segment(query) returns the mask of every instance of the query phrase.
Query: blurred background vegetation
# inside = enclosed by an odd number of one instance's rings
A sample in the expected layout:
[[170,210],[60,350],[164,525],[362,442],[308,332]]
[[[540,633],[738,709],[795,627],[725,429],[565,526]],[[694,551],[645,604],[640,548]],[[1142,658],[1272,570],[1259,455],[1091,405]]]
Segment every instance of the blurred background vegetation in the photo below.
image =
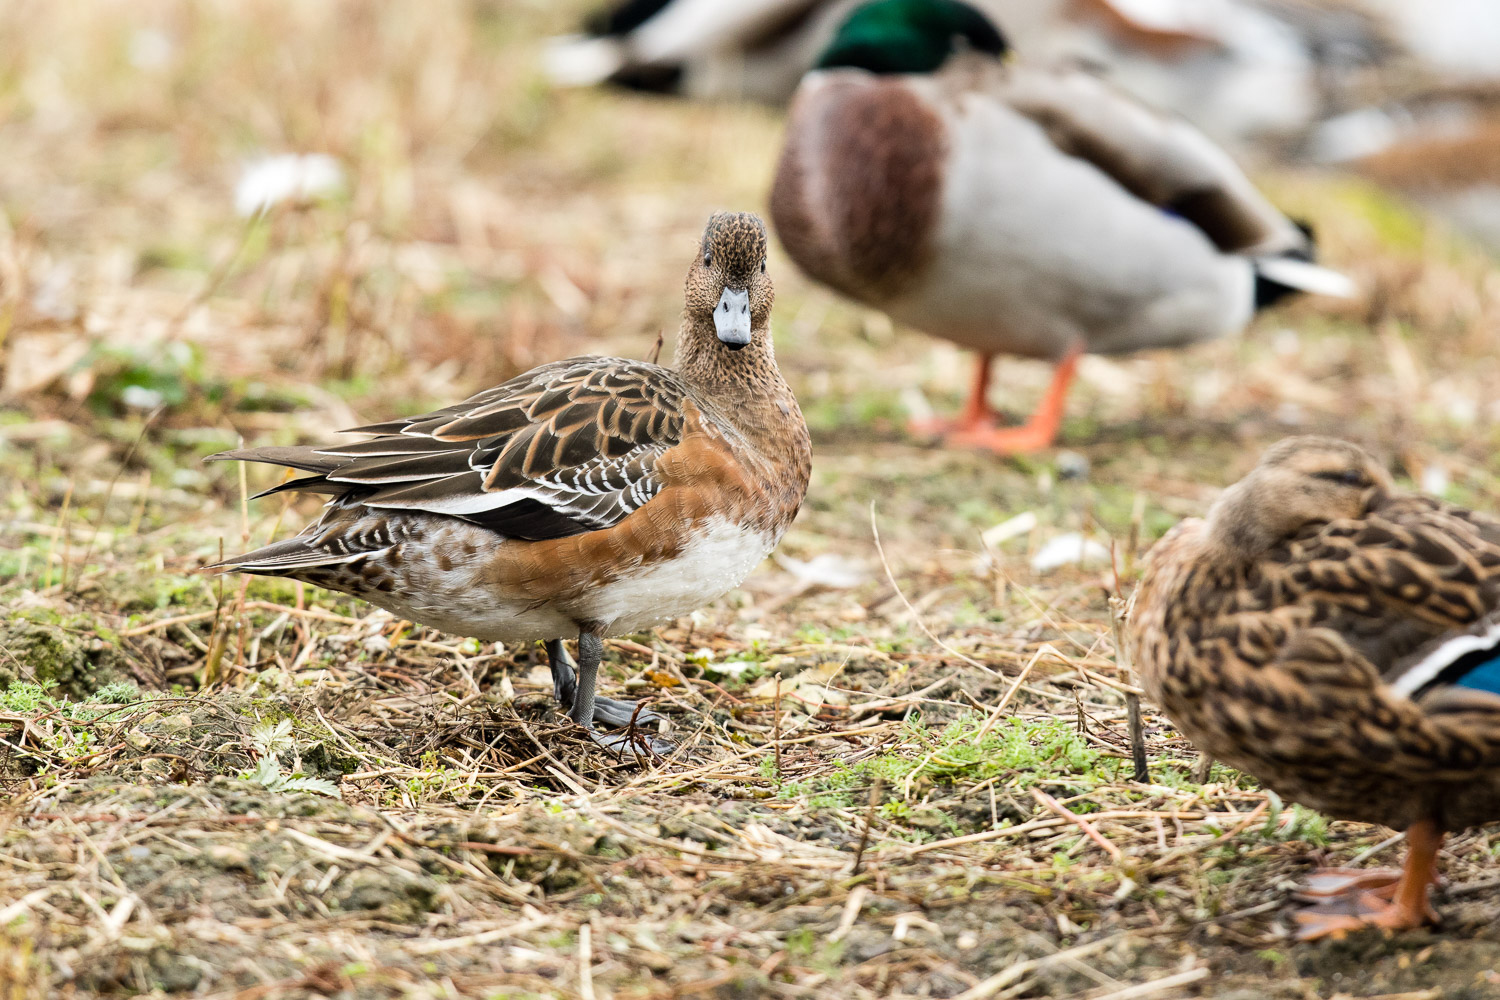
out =
[[[631,775],[556,737],[560,761],[539,756],[513,719],[543,726],[546,687],[529,654],[439,636],[312,587],[207,579],[194,571],[222,551],[297,529],[317,503],[242,498],[277,481],[273,470],[201,465],[200,457],[237,444],[291,443],[457,399],[547,360],[588,352],[645,357],[677,328],[683,273],[710,210],[763,210],[782,131],[776,108],[549,87],[540,68],[544,38],[576,30],[589,0],[286,3],[269,0],[15,0],[0,6],[0,686],[0,773],[19,803],[0,819],[0,904],[26,940],[1,956],[25,995],[46,996],[86,962],[104,993],[249,988],[411,995],[435,981],[424,951],[362,966],[373,949],[447,921],[478,935],[541,908],[516,954],[473,948],[441,959],[455,995],[583,995],[577,929],[595,920],[601,982],[656,997],[686,985],[876,996],[938,976],[951,996],[998,968],[1075,944],[1081,931],[1122,935],[1095,958],[1111,983],[1064,964],[1014,979],[1036,996],[1110,990],[1204,960],[1257,996],[1325,996],[1329,968],[1382,993],[1431,988],[1432,958],[1277,953],[1271,878],[1231,879],[1221,860],[1291,871],[1324,849],[1354,857],[1383,836],[1273,804],[1243,777],[1194,774],[1190,748],[1149,717],[1155,786],[1122,782],[1124,666],[1115,661],[1107,598],[1128,594],[1139,553],[1288,432],[1331,431],[1371,444],[1412,484],[1491,511],[1500,499],[1500,269],[1409,180],[1427,174],[1483,179],[1487,146],[1461,146],[1358,172],[1285,159],[1285,143],[1240,146],[1271,199],[1317,228],[1326,261],[1361,283],[1359,301],[1306,300],[1264,315],[1243,339],[1130,357],[1085,359],[1057,451],[1009,462],[914,444],[900,431],[913,393],[951,410],[968,383],[962,354],[814,287],[773,246],[778,356],[815,432],[815,477],[807,506],[775,560],[702,616],[610,648],[610,679],[674,703],[684,725],[724,730],[722,761],[687,777]],[[108,869],[45,853],[52,837],[87,860],[87,817],[149,817],[157,787],[194,789],[181,809],[219,849],[242,849],[240,828],[204,817],[307,815],[306,835],[362,849],[392,815],[428,853],[352,860],[257,827],[248,861],[150,842],[159,869]],[[910,845],[1029,821],[1039,774],[1075,811],[1108,812],[1111,836],[1161,863],[1144,890],[1061,819],[1023,839],[911,856]],[[882,930],[829,939],[861,882],[831,880],[870,828],[901,900],[879,910]],[[452,882],[371,904],[391,928],[300,923],[329,892],[349,902],[412,857]],[[293,928],[266,975],[226,971],[262,950],[240,897],[305,860],[314,882],[266,910]],[[252,937],[211,947],[204,971],[179,959],[204,941],[162,915],[190,905],[182,870],[226,893],[214,917]],[[1045,364],[1002,359],[995,398],[1014,413],[1028,412],[1050,376]],[[1082,534],[1114,552],[1113,564],[1037,564],[1049,542]],[[113,927],[78,896],[6,910],[53,883],[132,902]],[[480,839],[540,853],[518,867],[433,860]],[[709,877],[662,844],[684,838],[753,859]],[[1445,941],[1441,959],[1478,991],[1494,952]],[[673,929],[702,919],[711,898],[721,942],[742,933],[734,962]],[[1478,878],[1494,855],[1484,833],[1452,845],[1454,878]],[[1476,940],[1494,915],[1477,904],[1446,911]],[[1017,718],[991,735],[976,730],[1007,689]],[[306,781],[331,782],[345,802],[285,785],[294,756]],[[897,916],[940,897],[931,931]],[[619,868],[616,842],[663,867]],[[308,189],[254,212],[287,179]],[[810,737],[782,746],[783,726]]]

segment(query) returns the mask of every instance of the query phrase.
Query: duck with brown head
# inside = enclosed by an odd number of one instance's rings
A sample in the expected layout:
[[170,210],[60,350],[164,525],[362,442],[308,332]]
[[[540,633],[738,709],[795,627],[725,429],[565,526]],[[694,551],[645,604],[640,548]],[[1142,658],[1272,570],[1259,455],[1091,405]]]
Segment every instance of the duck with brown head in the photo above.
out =
[[1227,489],[1209,511],[1208,528],[1209,538],[1233,559],[1258,559],[1307,525],[1359,517],[1395,488],[1390,475],[1363,448],[1334,438],[1296,437],[1284,440],[1267,451],[1251,474]]
[[[592,729],[595,719],[615,727],[656,720],[633,703],[595,697],[603,637],[642,630],[689,614],[735,587],[773,549],[800,507],[810,476],[810,442],[799,406],[776,367],[769,322],[774,293],[765,266],[766,228],[754,215],[723,213],[711,217],[689,267],[675,369],[627,359],[589,356],[547,364],[446,409],[353,429],[369,437],[351,443],[235,451],[212,457],[287,465],[313,474],[272,489],[318,493],[331,497],[324,515],[297,536],[216,564],[213,569],[289,577],[358,596],[411,621],[465,636],[508,643],[547,642],[556,695],[574,720],[603,746],[667,748],[660,740],[600,736]],[[561,640],[578,637],[577,675]]]
[[1324,871],[1314,875],[1308,892],[1324,902],[1297,915],[1305,938],[1372,925],[1402,929],[1437,919],[1426,900],[1443,834],[1500,819],[1500,521],[1438,500],[1397,490],[1387,470],[1362,448],[1330,437],[1296,437],[1272,447],[1248,476],[1225,491],[1203,520],[1184,521],[1153,547],[1135,602],[1133,625],[1143,682],[1174,723],[1206,754],[1249,773],[1283,796],[1337,817],[1406,829],[1409,847],[1405,871]]

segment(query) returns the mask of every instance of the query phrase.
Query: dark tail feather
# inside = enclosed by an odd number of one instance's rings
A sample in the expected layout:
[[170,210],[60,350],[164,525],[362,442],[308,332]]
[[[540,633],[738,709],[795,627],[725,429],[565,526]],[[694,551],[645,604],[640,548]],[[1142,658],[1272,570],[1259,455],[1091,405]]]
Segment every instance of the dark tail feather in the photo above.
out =
[[236,460],[285,466],[303,471],[324,474],[334,471],[344,462],[339,458],[320,454],[314,448],[307,446],[269,446],[260,448],[226,451],[206,457],[205,462]]
[[250,497],[253,500],[284,492],[310,493],[338,497],[346,494],[351,490],[347,485],[329,482],[323,475],[298,478],[263,491]]
[[345,564],[376,554],[381,550],[338,553],[310,545],[305,537],[298,536],[273,543],[248,553],[206,566],[205,570],[224,572],[240,572],[272,576],[285,575],[312,568]]

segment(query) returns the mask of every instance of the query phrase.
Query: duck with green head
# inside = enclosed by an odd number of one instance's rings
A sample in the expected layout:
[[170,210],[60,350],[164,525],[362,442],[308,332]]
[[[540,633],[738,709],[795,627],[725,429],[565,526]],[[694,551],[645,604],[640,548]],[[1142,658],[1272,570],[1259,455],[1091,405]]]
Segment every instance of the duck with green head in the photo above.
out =
[[[1180,346],[1239,332],[1259,308],[1297,290],[1350,295],[1348,279],[1310,263],[1313,249],[1308,233],[1270,204],[1222,150],[1184,122],[1156,113],[1082,71],[1028,66],[1011,61],[1004,35],[980,10],[957,0],[877,0],[855,9],[797,91],[770,201],[775,230],[795,263],[819,281],[908,325],[975,350],[979,361],[969,403],[958,420],[915,425],[917,432],[941,431],[951,443],[1006,453],[1046,448],[1057,436],[1067,390],[1081,355]],[[1001,352],[1057,362],[1055,380],[1024,427],[1000,427],[987,399],[991,358]]]

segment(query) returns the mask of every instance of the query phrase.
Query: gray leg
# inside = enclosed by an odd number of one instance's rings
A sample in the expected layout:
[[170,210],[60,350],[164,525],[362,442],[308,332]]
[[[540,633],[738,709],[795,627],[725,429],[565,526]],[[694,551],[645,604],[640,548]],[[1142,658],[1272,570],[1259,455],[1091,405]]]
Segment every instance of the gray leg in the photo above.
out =
[[[594,701],[594,721],[613,728],[622,728],[634,723],[641,725],[659,721],[662,717],[649,709],[637,710],[637,703],[629,700],[619,700],[596,695]],[[572,661],[561,639],[547,641],[545,645],[554,682],[554,696],[558,703],[571,711],[577,690],[577,684]]]
[[605,736],[594,730],[593,724],[597,715],[600,721],[610,725],[623,726],[630,724],[633,713],[637,722],[642,723],[658,718],[653,712],[635,712],[635,703],[598,698],[596,694],[597,677],[603,650],[602,637],[584,630],[579,637],[579,655],[575,690],[568,715],[589,733],[596,744],[615,752],[638,751],[642,742],[651,753],[660,755],[670,751],[674,746],[671,742],[652,737],[638,731],[630,733]]
[[594,721],[597,677],[603,649],[601,636],[588,631],[582,631],[578,639],[579,657],[577,672],[577,684],[569,714],[572,719],[585,729],[591,729]]
[[571,708],[576,687],[576,682],[572,662],[561,639],[554,639],[546,642],[545,646],[554,683],[554,697],[560,704]]

